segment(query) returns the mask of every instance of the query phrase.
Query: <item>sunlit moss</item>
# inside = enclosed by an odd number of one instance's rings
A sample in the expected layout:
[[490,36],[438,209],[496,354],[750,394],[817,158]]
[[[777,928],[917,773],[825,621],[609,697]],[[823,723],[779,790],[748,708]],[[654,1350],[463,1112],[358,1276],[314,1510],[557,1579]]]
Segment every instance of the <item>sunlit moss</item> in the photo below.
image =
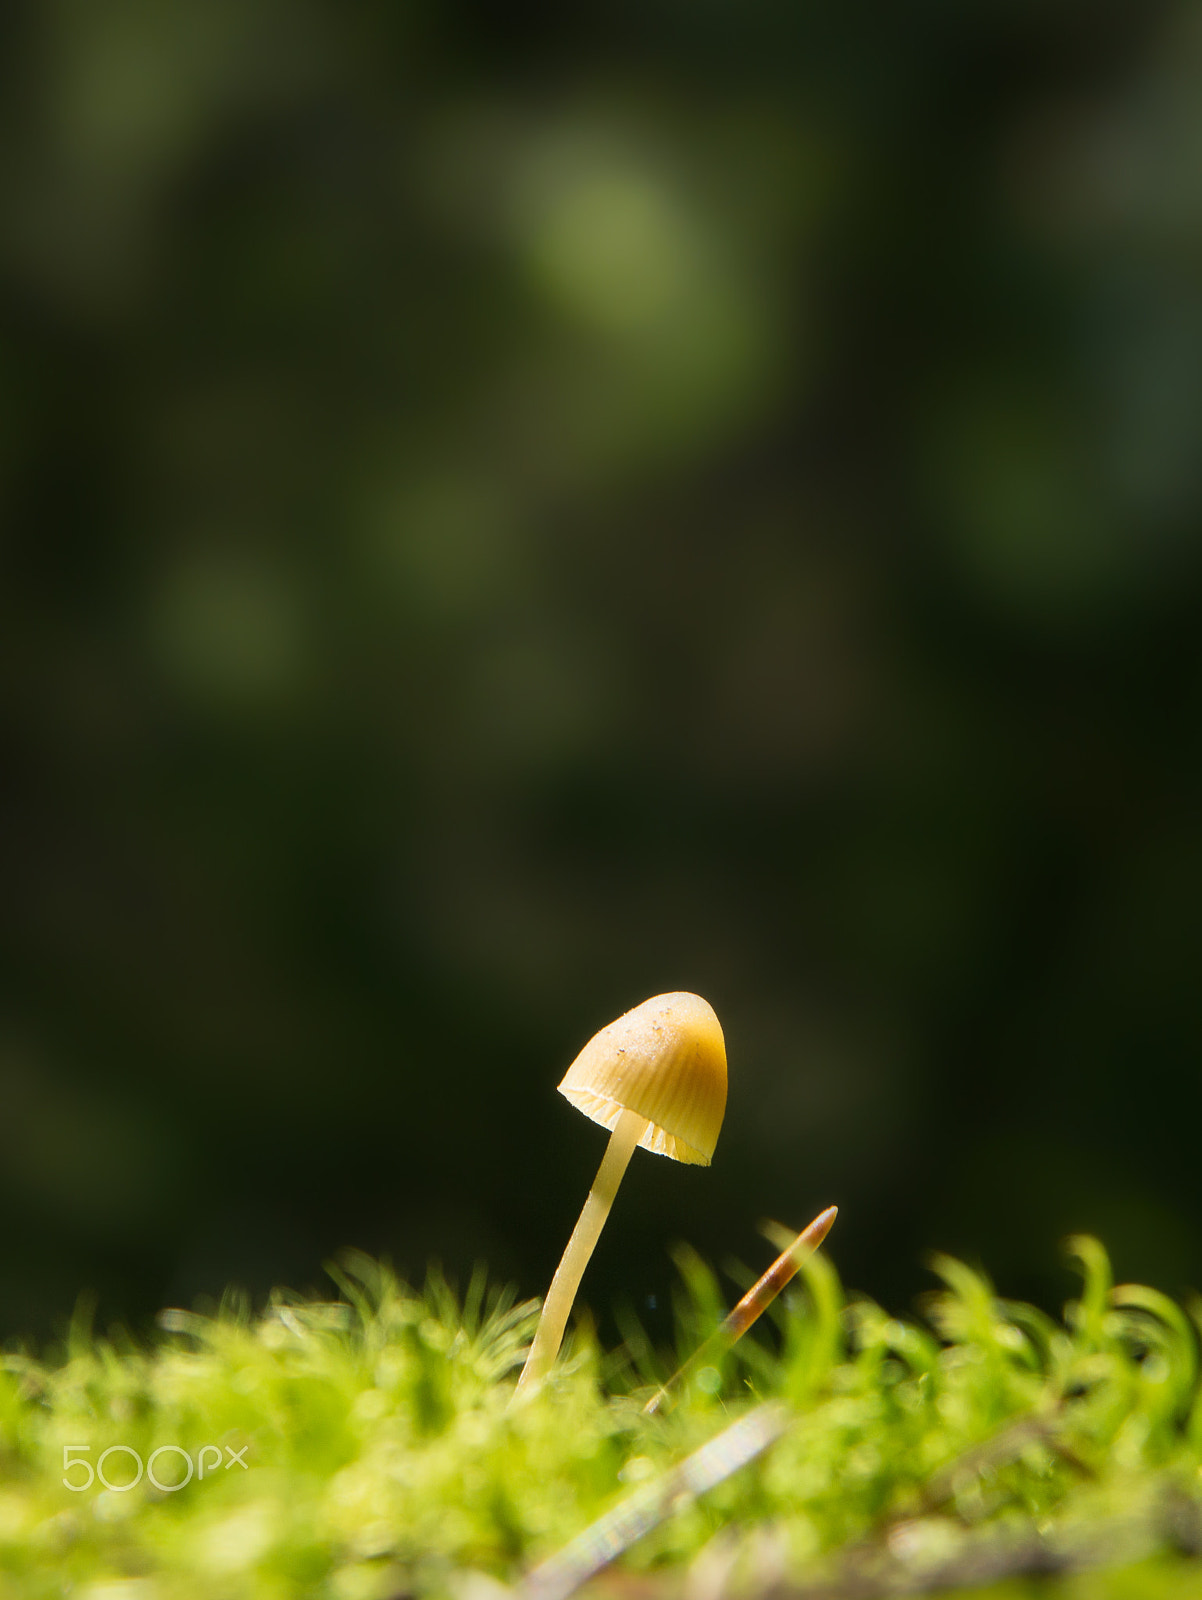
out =
[[[817,1576],[836,1583],[851,1560],[864,1592],[947,1583],[948,1574],[997,1578],[998,1553],[1036,1537],[1075,1570],[1064,1583],[1090,1593],[1174,1594],[1193,1569],[1172,1556],[1202,1525],[1202,1411],[1193,1323],[1173,1301],[1140,1285],[1112,1288],[1105,1254],[1094,1241],[1078,1240],[1085,1289],[1058,1324],[1034,1308],[1000,1300],[984,1277],[945,1257],[934,1264],[945,1285],[927,1306],[930,1328],[891,1317],[867,1299],[845,1297],[830,1263],[818,1257],[772,1312],[777,1331],[749,1337],[682,1387],[677,1405],[648,1417],[641,1405],[669,1360],[630,1325],[628,1348],[605,1354],[586,1327],[539,1392],[513,1405],[514,1380],[538,1311],[475,1277],[461,1300],[437,1275],[418,1293],[367,1257],[347,1258],[337,1273],[342,1299],[321,1304],[279,1294],[257,1318],[232,1300],[215,1316],[166,1311],[154,1349],[90,1337],[81,1317],[57,1363],[11,1352],[0,1367],[0,1596],[35,1597],[73,1591],[94,1600],[323,1595],[361,1600],[511,1582],[765,1397],[783,1397],[796,1419],[760,1459],[660,1520],[622,1559],[647,1573],[690,1566],[717,1594]],[[716,1278],[692,1252],[679,1252],[678,1354],[687,1354],[723,1309]],[[1127,1587],[1101,1569],[1126,1567]]]

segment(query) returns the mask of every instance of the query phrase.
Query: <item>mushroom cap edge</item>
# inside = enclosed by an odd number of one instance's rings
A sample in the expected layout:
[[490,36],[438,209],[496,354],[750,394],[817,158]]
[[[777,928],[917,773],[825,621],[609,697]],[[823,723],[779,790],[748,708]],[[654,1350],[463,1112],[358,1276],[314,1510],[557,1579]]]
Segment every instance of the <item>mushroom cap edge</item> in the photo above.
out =
[[645,1149],[688,1164],[709,1165],[723,1121],[727,1095],[727,1063],[723,1032],[711,1005],[690,992],[672,992],[651,997],[597,1032],[579,1052],[558,1087],[561,1094],[592,1120],[612,1130],[625,1108],[647,1118],[648,1125],[638,1143]]

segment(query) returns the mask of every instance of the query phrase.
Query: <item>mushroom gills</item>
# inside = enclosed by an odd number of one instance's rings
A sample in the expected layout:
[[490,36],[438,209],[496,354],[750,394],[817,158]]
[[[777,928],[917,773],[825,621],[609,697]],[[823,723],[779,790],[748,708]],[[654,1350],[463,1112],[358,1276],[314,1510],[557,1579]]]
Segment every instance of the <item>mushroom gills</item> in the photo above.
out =
[[559,1085],[559,1091],[585,1115],[611,1130],[611,1139],[584,1208],[551,1285],[517,1391],[521,1391],[549,1370],[558,1352],[574,1296],[636,1144],[678,1161],[709,1166],[723,1119],[727,1088],[727,1065],[722,1029],[709,1003],[688,991],[653,996],[595,1034],[578,1054]]

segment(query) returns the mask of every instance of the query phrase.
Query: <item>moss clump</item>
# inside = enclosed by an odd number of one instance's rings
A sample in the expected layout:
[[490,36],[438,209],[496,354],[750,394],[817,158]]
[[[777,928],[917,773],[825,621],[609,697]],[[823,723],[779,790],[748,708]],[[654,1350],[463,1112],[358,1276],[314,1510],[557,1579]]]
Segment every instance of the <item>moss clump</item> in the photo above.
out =
[[[1180,1556],[1202,1539],[1202,1414],[1193,1326],[1177,1304],[1147,1287],[1112,1287],[1101,1247],[1076,1240],[1085,1287],[1059,1325],[1034,1308],[998,1300],[985,1279],[954,1260],[936,1264],[945,1286],[928,1307],[929,1326],[897,1320],[866,1299],[848,1299],[822,1257],[773,1311],[776,1337],[749,1338],[692,1378],[666,1415],[644,1416],[641,1403],[668,1367],[631,1323],[623,1349],[606,1355],[585,1331],[539,1392],[511,1407],[515,1374],[538,1313],[473,1280],[462,1302],[435,1276],[419,1294],[362,1256],[345,1263],[340,1301],[314,1304],[279,1294],[259,1317],[232,1300],[214,1317],[169,1311],[154,1349],[94,1339],[77,1327],[60,1363],[9,1353],[0,1372],[0,1598],[80,1594],[88,1600],[208,1600],[325,1595],[341,1600],[464,1592],[513,1581],[763,1399],[781,1400],[794,1420],[760,1459],[666,1514],[621,1560],[674,1589],[687,1571],[696,1592],[749,1594],[785,1581],[856,1595],[975,1583],[1060,1568],[1071,1591],[1098,1595],[1202,1591],[1202,1572]],[[717,1283],[697,1256],[681,1254],[678,1355],[687,1355],[714,1319]]]

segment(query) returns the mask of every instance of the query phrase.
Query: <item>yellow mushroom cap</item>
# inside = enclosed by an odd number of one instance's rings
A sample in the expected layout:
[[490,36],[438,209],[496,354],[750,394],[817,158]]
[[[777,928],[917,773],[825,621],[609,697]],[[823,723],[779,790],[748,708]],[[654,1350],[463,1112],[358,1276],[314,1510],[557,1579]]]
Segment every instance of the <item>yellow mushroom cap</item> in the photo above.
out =
[[675,992],[652,997],[600,1030],[581,1050],[558,1087],[563,1096],[593,1120],[612,1130],[625,1108],[647,1119],[649,1125],[638,1142],[644,1148],[685,1163],[709,1165],[722,1124],[727,1096],[727,1061],[722,1030],[712,1007],[695,993]]

